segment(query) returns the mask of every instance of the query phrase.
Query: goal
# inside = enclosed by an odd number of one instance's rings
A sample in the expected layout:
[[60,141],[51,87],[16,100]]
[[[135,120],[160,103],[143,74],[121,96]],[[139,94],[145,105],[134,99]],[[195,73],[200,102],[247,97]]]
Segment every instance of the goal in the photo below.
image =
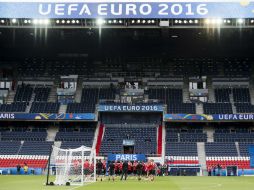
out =
[[96,157],[95,150],[89,147],[82,146],[78,148],[74,149],[62,149],[55,146],[53,146],[50,161],[51,172],[47,172],[49,176],[49,173],[55,177],[54,184],[55,185],[83,185],[86,183],[95,182],[96,180]]

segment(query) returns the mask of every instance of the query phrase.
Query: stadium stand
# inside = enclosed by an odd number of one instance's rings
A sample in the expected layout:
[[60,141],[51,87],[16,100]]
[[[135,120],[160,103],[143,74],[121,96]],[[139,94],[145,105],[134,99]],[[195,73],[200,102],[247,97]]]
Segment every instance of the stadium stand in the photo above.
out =
[[26,131],[28,132],[12,131],[14,132],[8,131],[10,132],[2,132],[1,135],[1,139],[4,141],[23,141],[21,140],[30,141],[45,141],[46,139],[47,133],[45,132],[34,132]]
[[234,88],[232,89],[233,91],[233,96],[234,102],[250,102],[250,95],[249,88]]
[[58,113],[60,105],[59,103],[43,102],[33,102],[31,107],[30,109],[30,113]]
[[67,112],[70,113],[94,113],[95,111],[95,105],[98,103],[99,99],[104,100],[114,100],[115,98],[115,94],[113,90],[114,89],[106,88],[85,88],[82,90],[82,94],[81,103],[69,103],[68,105]]
[[[143,153],[150,155],[155,155],[156,153],[156,149],[157,145],[156,140],[156,127],[153,125],[145,124],[119,125],[110,124],[106,124],[104,136],[101,146],[100,152],[102,155],[106,155],[110,153],[123,153],[122,146],[123,148],[123,140],[128,140],[126,139],[135,140],[135,148],[134,152],[138,154]],[[116,137],[115,134],[119,134]]]
[[25,102],[13,102],[15,103],[7,104],[1,104],[0,107],[0,111],[3,112],[25,112],[26,110],[27,103]]
[[233,143],[227,142],[229,143],[214,142],[212,143],[207,143],[205,144],[206,156],[219,156],[217,157],[226,156],[232,156],[236,157],[238,156],[236,148],[235,143],[231,142]]
[[222,88],[220,89],[215,89],[215,94],[216,102],[230,102],[229,93],[230,95],[230,89]]
[[11,143],[8,141],[0,141],[0,155],[13,155],[17,154],[21,144],[19,143],[21,142],[15,142],[15,141]]
[[233,113],[232,108],[232,107],[231,103],[204,103],[203,106],[205,115],[206,114],[231,114]]
[[48,100],[49,95],[50,91],[50,88],[48,87],[36,87],[34,90],[35,96],[34,101],[39,102],[47,102]]
[[89,147],[92,147],[93,143],[94,134],[95,132],[95,128],[93,127],[89,127],[83,128],[84,127],[77,129],[77,127],[74,131],[74,128],[60,128],[60,130],[56,135],[55,141],[62,141],[62,143],[61,147],[64,148],[77,148],[81,146],[82,145]]
[[180,143],[171,142],[167,141],[168,143],[166,145],[166,155],[171,156],[182,156],[186,157],[191,156],[198,156],[197,151],[197,147],[196,143],[192,143],[188,142]]
[[19,102],[29,102],[31,99],[33,91],[33,88],[29,85],[20,85],[22,86],[18,86],[16,92],[14,99],[14,101]]
[[236,103],[233,105],[235,105],[237,113],[254,113],[254,105],[253,105],[249,103]]

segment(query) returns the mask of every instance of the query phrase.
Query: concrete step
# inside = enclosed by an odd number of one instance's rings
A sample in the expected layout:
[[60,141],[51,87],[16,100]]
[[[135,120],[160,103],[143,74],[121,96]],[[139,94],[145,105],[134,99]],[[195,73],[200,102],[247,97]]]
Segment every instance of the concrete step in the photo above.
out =
[[249,91],[250,91],[251,104],[253,104],[254,106],[254,82],[252,78],[250,81]]
[[58,131],[58,128],[54,126],[52,126],[48,128],[47,132],[47,136],[46,141],[55,141],[55,138]]
[[240,154],[240,150],[239,143],[237,142],[235,142],[236,149],[238,154],[238,157],[242,156]]
[[197,102],[196,107],[196,114],[203,114],[204,112],[203,108],[203,104],[198,104]]
[[208,100],[211,102],[215,102],[216,101],[215,98],[215,92],[213,87],[212,82],[210,78],[207,78],[207,82],[208,96]]
[[204,130],[204,132],[208,133],[207,134],[207,142],[214,142],[214,128],[210,127],[205,127]]
[[237,113],[236,108],[234,104],[233,94],[231,92],[229,95],[230,102],[232,105],[232,110],[234,114]]
[[67,109],[67,105],[63,105],[65,104],[61,105],[60,104],[59,113],[66,113]]
[[16,93],[16,91],[14,91],[10,90],[7,96],[6,101],[7,104],[10,104],[14,102],[14,98]]
[[32,102],[28,102],[30,103],[26,106],[26,108],[25,112],[28,113],[29,113],[32,105]]
[[203,142],[198,142],[197,144],[197,148],[199,163],[200,163],[203,175],[207,175],[207,171],[206,160],[205,145],[205,143]]
[[48,102],[57,102],[57,85],[56,85],[52,86],[52,87],[50,91],[49,97],[48,98]]
[[75,94],[75,102],[80,103],[81,101],[82,96],[83,82],[83,78],[79,78],[78,81],[78,82]]
[[183,102],[189,102],[190,101],[189,92],[189,79],[188,78],[184,78],[183,83]]

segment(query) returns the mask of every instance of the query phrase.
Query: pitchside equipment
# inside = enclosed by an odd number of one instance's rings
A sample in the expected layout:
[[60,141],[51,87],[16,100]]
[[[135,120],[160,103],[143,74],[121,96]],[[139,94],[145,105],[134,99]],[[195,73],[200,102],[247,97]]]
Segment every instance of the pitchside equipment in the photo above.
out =
[[53,169],[52,170],[55,175],[55,179],[54,184],[57,185],[84,185],[84,183],[95,182],[96,180],[96,168],[95,170],[96,165],[95,150],[91,148],[83,146],[79,148],[73,149],[63,149],[53,146],[50,162],[50,166],[51,165]]

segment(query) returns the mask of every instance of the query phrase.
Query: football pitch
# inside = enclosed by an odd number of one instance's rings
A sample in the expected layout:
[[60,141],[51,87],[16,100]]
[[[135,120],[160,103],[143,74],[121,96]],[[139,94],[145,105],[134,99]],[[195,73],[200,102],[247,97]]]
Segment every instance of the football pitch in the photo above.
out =
[[254,177],[157,177],[154,182],[143,180],[138,182],[136,179],[132,178],[126,181],[120,181],[118,180],[114,182],[106,180],[102,182],[98,182],[90,184],[83,186],[68,186],[70,187],[62,186],[44,186],[45,180],[45,176],[0,176],[0,190],[217,190],[254,190]]

